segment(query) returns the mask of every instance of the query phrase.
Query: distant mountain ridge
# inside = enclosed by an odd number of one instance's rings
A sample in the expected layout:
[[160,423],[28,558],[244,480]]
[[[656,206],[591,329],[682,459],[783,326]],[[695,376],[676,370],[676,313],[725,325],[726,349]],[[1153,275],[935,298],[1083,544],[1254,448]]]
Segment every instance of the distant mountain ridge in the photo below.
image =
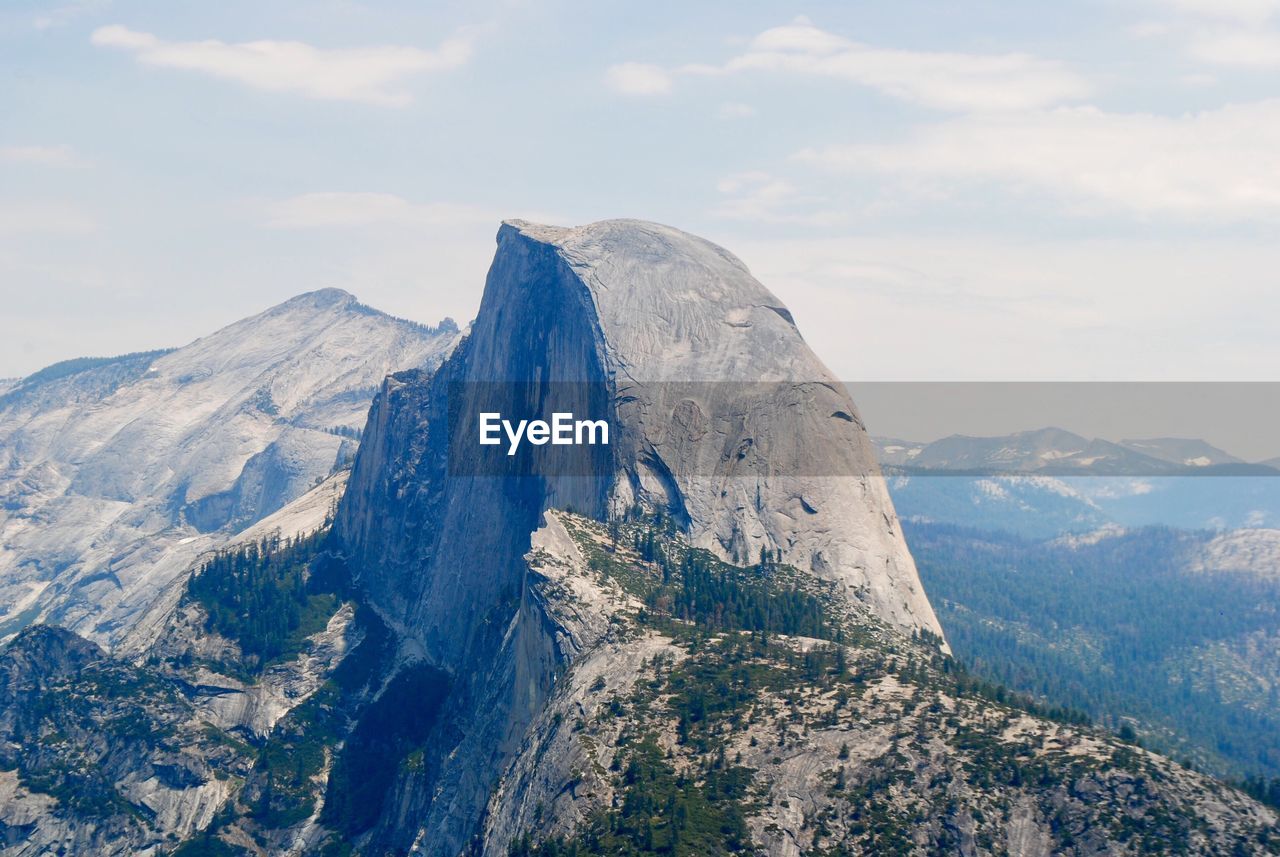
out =
[[1010,532],[1037,538],[1087,532],[1106,526],[1164,525],[1190,529],[1220,530],[1241,527],[1280,527],[1280,482],[1279,460],[1253,464],[1200,440],[1174,438],[1126,439],[1119,442],[1087,438],[1054,427],[994,437],[952,436],[928,443],[881,437],[873,439],[900,514],[907,519]]
[[122,363],[147,362],[171,352],[176,349],[167,348],[140,352],[134,352],[106,357],[81,357],[64,360],[51,364],[23,378],[6,379],[7,386],[3,392],[16,394],[40,384],[50,382],[96,368]]
[[882,466],[901,472],[941,471],[999,475],[1015,473],[1057,475],[1153,476],[1223,474],[1248,475],[1280,475],[1280,459],[1253,464],[1198,439],[1167,438],[1127,439],[1115,442],[1100,438],[1089,438],[1061,429],[1049,427],[998,436],[951,435],[928,443],[881,437],[873,438]]
[[1280,725],[1273,716],[1280,695],[1280,639],[1275,630],[1276,581],[1280,578],[1280,478],[1200,439],[1160,438],[1098,441],[1053,428],[993,438],[950,437],[928,445],[890,438],[876,441],[926,586],[958,655],[987,678],[1116,723],[1128,720],[1148,744],[1226,776],[1280,773]]
[[306,293],[177,349],[62,361],[8,385],[0,399],[0,639],[35,621],[55,621],[108,646],[119,640],[166,586],[202,553],[301,495],[350,456],[374,392],[388,372],[438,364],[461,336],[451,319],[434,328],[385,315],[336,288]]

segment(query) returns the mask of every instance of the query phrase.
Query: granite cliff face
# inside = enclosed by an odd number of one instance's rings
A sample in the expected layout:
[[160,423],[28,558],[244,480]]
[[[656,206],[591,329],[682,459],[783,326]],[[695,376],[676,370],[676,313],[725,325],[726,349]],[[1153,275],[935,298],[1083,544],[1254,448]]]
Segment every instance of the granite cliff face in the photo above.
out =
[[[609,221],[572,230],[514,222],[503,224],[480,312],[465,343],[433,379],[395,378],[378,398],[337,527],[354,552],[356,573],[378,607],[443,662],[467,648],[455,626],[478,617],[458,605],[484,610],[519,587],[522,552],[543,508],[571,507],[602,518],[638,503],[672,514],[694,543],[740,563],[755,561],[763,549],[840,586],[882,618],[907,632],[922,629],[942,635],[902,536],[869,440],[849,396],[803,341],[788,311],[727,251],[675,229],[636,221]],[[510,396],[536,415],[551,396],[559,407],[611,418],[619,438],[583,471],[538,470],[515,486],[467,463],[479,450],[449,441],[449,423],[470,428],[482,407],[474,387],[497,382],[520,385]],[[380,512],[396,498],[409,501],[403,519]],[[426,528],[419,540],[401,524],[420,520]]]

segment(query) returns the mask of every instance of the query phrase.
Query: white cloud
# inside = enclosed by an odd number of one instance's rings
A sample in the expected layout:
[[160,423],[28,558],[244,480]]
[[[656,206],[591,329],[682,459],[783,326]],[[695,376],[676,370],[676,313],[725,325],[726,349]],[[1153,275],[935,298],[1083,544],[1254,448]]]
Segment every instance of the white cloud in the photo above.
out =
[[627,62],[612,66],[606,70],[606,83],[615,91],[625,95],[636,96],[648,96],[666,94],[672,88],[672,80],[670,74],[660,66],[634,62]]
[[311,192],[269,201],[261,206],[262,223],[269,228],[293,230],[377,227],[406,227],[412,229],[428,228],[437,233],[444,228],[472,229],[479,226],[482,233],[496,230],[504,219],[520,218],[543,223],[559,223],[565,218],[553,212],[521,209],[499,210],[480,205],[446,202],[415,202],[394,194],[375,192]]
[[478,206],[449,203],[415,203],[393,194],[368,192],[317,192],[298,195],[269,203],[266,209],[266,225],[272,228],[295,229],[342,227],[360,227],[378,225],[430,226],[490,223],[495,227],[502,216]]
[[1023,380],[1269,380],[1280,357],[1280,344],[1267,322],[1280,308],[1270,272],[1280,267],[1280,248],[1263,241],[1195,238],[1087,239],[1052,236],[1043,239],[951,230],[946,233],[885,233],[797,239],[773,239],[720,233],[712,237],[744,260],[756,277],[787,303],[807,341],[840,378],[854,381]]
[[32,26],[38,30],[44,30],[56,28],[68,25],[81,17],[106,8],[110,4],[110,0],[77,0],[77,1],[54,7],[37,15],[32,21]]
[[1179,41],[1189,56],[1199,61],[1216,65],[1268,69],[1280,67],[1280,31],[1276,30],[1272,21],[1280,11],[1280,0],[1157,0],[1170,15],[1163,20],[1148,22],[1136,29],[1138,36],[1164,36]]
[[55,234],[80,235],[94,232],[99,226],[93,217],[76,206],[60,203],[31,202],[27,203],[0,203],[0,235],[29,234]]
[[78,155],[72,147],[64,144],[56,145],[37,145],[0,147],[0,162],[30,164],[51,167],[79,167],[87,165],[85,160]]
[[1275,154],[1280,148],[1280,100],[1270,100],[1175,117],[1107,113],[1094,108],[1062,108],[1046,111],[966,117],[924,128],[907,139],[890,143],[849,145],[805,150],[796,155],[800,160],[832,170],[857,174],[891,174],[933,191],[947,191],[967,182],[993,182],[1014,188],[1045,191],[1072,201],[1142,214],[1195,219],[1247,219],[1280,215],[1280,163]]
[[113,25],[97,29],[90,40],[96,45],[129,51],[142,64],[200,72],[270,92],[297,94],[316,99],[353,101],[383,106],[404,106],[413,98],[403,82],[414,75],[450,70],[464,65],[473,54],[470,39],[464,35],[451,38],[432,51],[402,46],[380,46],[360,48],[322,49],[302,42],[265,40],[232,44],[216,40],[167,42],[151,34]]
[[749,72],[784,73],[832,78],[879,91],[886,95],[937,109],[961,111],[988,111],[1028,109],[1077,100],[1089,94],[1090,85],[1081,77],[1061,64],[1022,53],[988,54],[913,51],[882,48],[856,42],[818,28],[802,17],[787,25],[767,30],[752,39],[745,52],[721,64],[693,64],[679,69],[684,74],[725,75]]
[[752,106],[747,104],[735,102],[728,102],[721,105],[717,111],[717,117],[721,119],[727,120],[751,118],[757,115],[756,109]]
[[839,213],[819,208],[824,201],[819,197],[803,195],[792,183],[762,171],[748,171],[727,176],[717,183],[717,190],[727,198],[711,210],[710,215],[721,219],[770,223],[800,223],[812,225],[830,225],[846,219]]
[[1280,0],[1161,0],[1162,5],[1176,12],[1203,17],[1252,23],[1263,21],[1280,12]]
[[1266,68],[1280,67],[1280,32],[1243,28],[1234,30],[1200,33],[1190,41],[1188,48],[1192,56],[1204,61],[1221,65]]

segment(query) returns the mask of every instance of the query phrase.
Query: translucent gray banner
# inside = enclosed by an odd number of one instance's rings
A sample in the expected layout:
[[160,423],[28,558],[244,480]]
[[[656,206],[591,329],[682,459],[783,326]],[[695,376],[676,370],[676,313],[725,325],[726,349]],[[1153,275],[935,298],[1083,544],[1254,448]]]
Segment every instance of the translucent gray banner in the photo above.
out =
[[789,381],[735,382],[644,382],[621,378],[611,382],[540,381],[456,383],[449,385],[448,467],[453,475],[519,477],[608,476],[629,462],[641,461],[673,475],[707,477],[859,476],[882,471],[906,474],[1093,476],[1278,476],[1280,467],[1280,383],[961,383]]

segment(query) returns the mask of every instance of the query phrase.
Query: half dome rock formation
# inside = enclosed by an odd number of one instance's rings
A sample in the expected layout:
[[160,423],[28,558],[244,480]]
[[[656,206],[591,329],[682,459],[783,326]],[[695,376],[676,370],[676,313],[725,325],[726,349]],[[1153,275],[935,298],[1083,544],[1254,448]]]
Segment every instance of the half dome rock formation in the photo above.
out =
[[[392,801],[402,816],[384,817],[373,841],[388,848],[407,847],[406,826],[432,833],[431,853],[456,853],[474,831],[497,774],[513,757],[565,667],[565,644],[529,586],[526,553],[547,509],[569,509],[603,521],[640,508],[672,522],[689,542],[741,567],[764,557],[818,578],[838,597],[903,634],[942,632],[919,582],[865,431],[847,392],[805,344],[787,309],[726,250],[670,227],[621,219],[568,230],[512,221],[502,225],[481,308],[469,334],[437,372],[392,375],[375,401],[335,525],[358,590],[402,640],[403,654],[451,674],[454,685],[437,727],[441,741],[420,782],[406,775]],[[513,469],[501,469],[506,449],[477,445],[478,415],[497,410],[517,418],[549,418],[554,411],[607,419],[614,432],[609,446],[575,447],[568,462],[550,447],[536,447]]]
[[754,561],[763,549],[844,587],[882,619],[905,630],[923,629],[942,635],[903,538],[870,441],[846,389],[804,342],[790,313],[731,253],[703,239],[657,224],[622,219],[568,230],[516,222],[505,225],[499,236],[500,254],[507,244],[550,249],[564,267],[569,287],[578,282],[594,309],[603,367],[628,444],[619,456],[613,500],[615,508],[635,497],[667,506],[684,524],[694,544],[740,561]]
[[[847,391],[805,344],[788,310],[728,250],[670,227],[631,220],[613,220],[576,228],[559,228],[512,221],[502,225],[481,308],[467,341],[434,379],[434,394],[399,389],[404,380],[392,380],[376,407],[338,528],[359,551],[376,551],[380,568],[396,537],[369,516],[372,494],[384,490],[387,443],[422,456],[413,472],[432,481],[429,489],[418,488],[436,516],[422,531],[431,548],[411,551],[397,578],[368,581],[375,591],[386,590],[382,605],[410,634],[448,649],[459,642],[448,626],[458,618],[457,604],[477,588],[477,559],[508,569],[507,586],[518,587],[520,558],[544,508],[572,508],[602,518],[636,504],[670,513],[693,543],[741,564],[754,562],[763,552],[840,586],[892,626],[942,633],[921,586],[866,433]],[[586,467],[532,466],[533,484],[501,485],[468,441],[487,394],[543,414],[551,407],[607,417],[616,430],[612,446],[584,454]],[[394,441],[385,430],[390,419],[421,438],[411,445]],[[516,515],[479,503],[479,493],[499,493]],[[387,412],[400,397],[414,399],[415,419]],[[502,515],[477,528],[477,516]],[[510,382],[511,389],[493,393],[494,383]]]

